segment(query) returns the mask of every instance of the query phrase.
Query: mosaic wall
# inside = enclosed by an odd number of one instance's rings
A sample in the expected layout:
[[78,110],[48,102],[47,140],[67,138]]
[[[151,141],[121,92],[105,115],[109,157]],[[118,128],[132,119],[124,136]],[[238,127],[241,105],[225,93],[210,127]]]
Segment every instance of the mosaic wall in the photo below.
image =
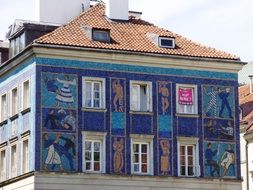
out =
[[[106,173],[112,173],[118,175],[131,175],[131,149],[130,134],[138,134],[153,135],[153,165],[154,175],[169,176],[178,176],[177,165],[178,161],[177,154],[177,137],[199,137],[200,177],[236,177],[240,179],[239,162],[235,155],[239,156],[239,149],[236,143],[238,139],[237,116],[234,99],[238,96],[234,90],[237,84],[236,80],[224,80],[218,77],[227,78],[225,74],[205,73],[190,71],[188,77],[184,76],[185,72],[171,69],[160,70],[154,68],[153,74],[149,69],[122,65],[116,69],[110,65],[96,63],[80,62],[50,59],[46,60],[41,59],[40,64],[48,64],[48,66],[39,66],[39,74],[41,74],[41,83],[39,88],[41,92],[41,99],[39,112],[41,119],[39,123],[41,127],[41,163],[37,165],[39,169],[53,171],[75,171],[82,172],[82,131],[106,132]],[[105,78],[106,88],[106,110],[82,110],[82,77],[100,77]],[[130,111],[130,80],[152,82],[153,113],[134,113]],[[176,114],[176,84],[193,84],[198,86],[198,116]],[[53,67],[60,64],[70,68]],[[96,66],[96,71],[92,68]],[[52,160],[53,156],[57,159]]]

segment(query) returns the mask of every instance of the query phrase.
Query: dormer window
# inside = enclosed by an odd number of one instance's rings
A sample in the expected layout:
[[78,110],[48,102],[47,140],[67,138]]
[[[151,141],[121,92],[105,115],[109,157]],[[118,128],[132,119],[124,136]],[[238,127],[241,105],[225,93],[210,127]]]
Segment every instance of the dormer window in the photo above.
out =
[[110,43],[110,32],[109,30],[105,30],[93,29],[92,32],[92,38],[95,42],[96,41],[107,43]]
[[159,47],[168,48],[175,48],[175,39],[173,38],[163,37],[159,37]]

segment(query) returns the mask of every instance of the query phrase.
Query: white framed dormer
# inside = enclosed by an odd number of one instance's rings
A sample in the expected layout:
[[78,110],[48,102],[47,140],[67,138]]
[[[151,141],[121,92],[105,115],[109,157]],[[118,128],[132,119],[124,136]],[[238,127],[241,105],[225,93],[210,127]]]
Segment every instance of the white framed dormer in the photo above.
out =
[[189,114],[194,115],[198,114],[198,92],[197,85],[181,84],[176,84],[176,110],[178,114]]
[[101,132],[97,132],[83,131],[82,134],[82,149],[83,153],[82,158],[82,166],[83,172],[92,173],[105,173],[106,163],[106,134],[108,133]]
[[177,141],[178,161],[178,176],[189,177],[196,177],[200,176],[199,156],[199,146],[198,142],[199,140],[198,138],[190,137],[177,137]]
[[4,147],[0,148],[0,182],[5,181],[7,178],[7,149],[5,145]]
[[19,106],[18,107],[19,103],[19,90],[18,86],[15,86],[15,87],[11,89],[10,94],[10,117],[14,116],[18,114]]
[[84,108],[101,109],[105,109],[105,93],[106,95],[105,88],[105,78],[89,77],[83,77],[82,80],[82,107]]
[[131,111],[144,112],[152,112],[153,108],[152,94],[152,82],[146,81],[139,81],[131,80],[130,83],[130,109]]
[[146,135],[134,134],[130,134],[131,142],[131,172],[132,174],[141,175],[153,175],[153,141],[154,135]]
[[30,79],[28,79],[22,82],[21,93],[21,110],[23,111],[29,108],[30,108],[31,104],[30,106],[31,102],[30,103],[31,92],[31,84]]
[[21,158],[21,174],[25,174],[25,173],[29,172],[29,151],[30,141],[29,134],[27,135],[23,137],[22,136],[21,145],[21,152],[20,150],[21,156],[20,156]]
[[2,122],[6,120],[7,120],[8,116],[8,94],[7,92],[3,92],[5,93],[1,94],[0,101],[0,108],[1,106],[0,113],[0,122]]

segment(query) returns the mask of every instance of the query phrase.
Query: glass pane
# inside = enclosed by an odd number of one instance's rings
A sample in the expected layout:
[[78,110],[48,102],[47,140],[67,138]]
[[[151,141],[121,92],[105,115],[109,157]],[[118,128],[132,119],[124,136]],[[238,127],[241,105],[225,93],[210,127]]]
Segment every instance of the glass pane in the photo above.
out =
[[139,172],[139,164],[134,164],[134,172]]
[[147,153],[147,145],[145,144],[140,145],[142,146],[142,153]]
[[100,161],[100,152],[94,152],[94,161]]
[[100,93],[98,92],[94,92],[94,97],[95,99],[99,99],[100,97]]
[[134,110],[138,110],[138,103],[139,105],[138,100],[138,91],[139,87],[135,85],[133,85],[132,88],[131,94],[132,92],[131,97],[131,108]]
[[180,175],[186,175],[185,171],[185,167],[183,166],[181,166],[180,169]]
[[94,91],[100,91],[100,83],[94,83]]
[[181,165],[185,165],[185,156],[180,156],[180,163]]
[[180,155],[185,155],[185,147],[184,146],[180,146]]
[[188,146],[188,155],[193,155],[193,147],[192,146]]
[[91,152],[85,152],[85,160],[87,161],[91,161]]
[[147,154],[143,154],[141,155],[142,163],[147,163]]
[[142,171],[143,173],[147,173],[147,164],[142,164]]
[[94,100],[94,107],[98,107],[96,108],[100,107],[100,101],[98,100]]
[[90,162],[86,162],[86,170],[91,170],[91,163]]
[[90,151],[91,149],[91,142],[87,141],[86,143],[85,141],[85,149],[86,151]]
[[100,142],[94,142],[94,151],[100,151]]
[[94,162],[94,171],[100,171],[100,162]]
[[188,174],[189,176],[193,176],[194,175],[193,168],[194,167],[190,166],[188,168]]
[[85,107],[91,107],[91,99],[86,99],[85,102]]
[[134,154],[133,162],[136,163],[140,162],[139,161],[139,154]]
[[188,165],[193,166],[193,158],[194,157],[190,156],[188,158]]
[[134,144],[133,147],[134,153],[139,153],[139,144]]

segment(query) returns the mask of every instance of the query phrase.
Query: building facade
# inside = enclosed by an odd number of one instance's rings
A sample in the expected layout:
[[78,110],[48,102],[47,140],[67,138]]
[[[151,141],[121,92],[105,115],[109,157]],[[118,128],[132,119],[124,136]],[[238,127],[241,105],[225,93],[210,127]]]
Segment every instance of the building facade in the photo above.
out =
[[177,35],[139,19],[132,18],[127,21],[108,20],[105,14],[105,6],[100,2],[69,23],[34,41],[33,44],[4,64],[0,71],[1,117],[0,138],[1,180],[0,189],[109,189],[183,189],[241,189],[238,96],[237,72],[243,65],[238,57],[209,48],[203,47]]

